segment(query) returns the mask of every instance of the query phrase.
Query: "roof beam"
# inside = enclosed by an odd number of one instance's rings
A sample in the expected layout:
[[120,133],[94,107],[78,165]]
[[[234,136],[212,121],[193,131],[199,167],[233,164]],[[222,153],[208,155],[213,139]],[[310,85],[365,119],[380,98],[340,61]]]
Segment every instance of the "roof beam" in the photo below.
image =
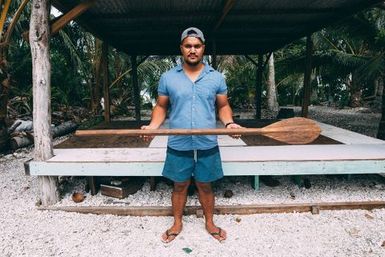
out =
[[75,19],[75,18],[79,16],[91,7],[96,1],[94,0],[87,0],[83,2],[76,6],[68,12],[56,20],[51,26],[51,35],[55,34],[71,21]]
[[[148,10],[144,11],[139,11],[123,13],[108,13],[99,15],[100,19],[116,20],[123,19],[132,19],[151,18],[155,16],[159,17],[166,16],[171,18],[186,17],[187,15],[192,17],[207,16],[211,16],[217,13],[213,10],[201,10],[197,11],[193,10],[179,10],[175,12],[171,12],[168,10],[157,10],[155,11]],[[298,15],[332,13],[344,12],[347,9],[344,7],[324,7],[320,8],[313,8],[309,9],[305,8],[275,8],[247,9],[243,9],[231,10],[231,15],[237,16],[250,15]],[[224,6],[222,13],[225,9]]]
[[[231,30],[227,29],[223,29],[220,33],[215,33],[215,38],[219,39],[222,38],[228,38],[232,36],[239,37],[246,37],[244,38],[250,37],[251,34],[262,33],[266,36],[280,36],[293,35],[293,33],[300,32],[307,29],[307,27],[300,27],[296,28],[290,27],[283,27],[281,28],[258,28],[251,30],[239,30],[238,32],[232,29]],[[175,32],[171,32],[165,31],[166,32],[158,31],[153,32],[149,31],[140,31],[142,32],[132,31],[112,30],[110,31],[102,31],[109,37],[121,37],[119,38],[127,37],[127,38],[143,40],[145,39],[149,40],[155,37],[164,37],[172,41],[177,39]],[[211,38],[210,33],[206,34]]]
[[[220,37],[217,37],[217,42],[236,42],[240,41],[253,42],[268,41],[273,39],[276,40],[280,40],[283,38],[292,38],[293,33],[285,33],[269,34],[265,37],[252,37],[247,33],[238,34],[232,33],[223,34],[221,33]],[[124,37],[124,38],[114,34],[109,34],[108,37],[109,39],[127,43],[131,42],[144,43],[149,44],[149,45],[153,44],[149,37],[141,37],[134,38]],[[177,37],[169,37],[167,38],[158,38],[156,41],[160,43],[167,43],[167,42],[171,43],[178,44]],[[210,37],[208,41],[212,41]],[[303,37],[302,35],[299,37]]]
[[[92,6],[96,1],[97,0],[86,0],[75,7],[66,13],[54,20],[50,27],[51,31],[51,36],[55,34],[61,30],[67,24],[74,19],[79,16]],[[25,31],[22,35],[24,39],[24,40],[29,41],[29,31]]]
[[[301,18],[297,15],[298,16],[286,17],[277,18],[279,17],[259,19],[255,17],[247,22],[247,28],[263,28],[270,27],[279,28],[297,26],[308,27],[310,22],[314,21],[311,17]],[[139,31],[138,27],[144,28],[139,32],[148,31],[152,32],[155,30],[150,27],[147,22],[139,21],[141,20],[127,22],[123,21],[111,21],[104,19],[101,20],[89,21],[89,25],[96,28],[97,27],[99,31],[104,28],[104,24],[108,24],[108,31],[120,31],[124,32],[129,31]],[[192,23],[179,23],[176,25],[171,23],[163,22],[164,23],[158,22],[157,25],[157,29],[166,33],[178,31],[182,27],[187,26]],[[226,29],[231,29],[235,31],[244,30],[242,26],[246,22],[243,20],[237,20],[232,13],[231,18],[231,22],[226,23]],[[198,21],[192,22],[196,26],[205,31],[209,31],[213,28],[206,25],[208,24],[204,22]],[[333,18],[334,16],[326,14],[315,21],[317,22]],[[103,26],[99,25],[103,23]]]
[[376,7],[381,9],[384,10],[385,10],[385,1],[383,2],[382,2],[377,5],[376,6]]
[[[276,49],[280,48],[288,42],[289,38],[282,43],[278,44],[278,43],[265,42],[256,44],[256,43],[235,44],[227,45],[217,49],[217,55],[233,54],[240,55],[248,54],[265,53],[270,52],[270,48]],[[169,48],[162,46],[152,48],[150,53],[147,45],[130,44],[126,44],[122,43],[115,46],[128,54],[145,55],[145,54],[154,55],[178,55],[177,48]],[[205,52],[207,54],[212,54],[212,49],[211,44],[207,44]]]
[[214,28],[214,32],[215,31],[220,27],[223,22],[225,18],[229,12],[233,7],[235,3],[235,0],[227,0],[226,5],[225,3],[224,7],[222,11],[222,14],[218,21],[217,22]]

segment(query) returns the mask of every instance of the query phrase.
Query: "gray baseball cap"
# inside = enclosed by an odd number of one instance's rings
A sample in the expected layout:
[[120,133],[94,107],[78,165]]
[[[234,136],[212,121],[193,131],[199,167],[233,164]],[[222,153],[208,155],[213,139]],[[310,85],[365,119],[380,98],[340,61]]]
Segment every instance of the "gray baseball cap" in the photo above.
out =
[[201,40],[204,44],[205,40],[205,39],[202,31],[199,29],[195,27],[190,27],[188,28],[182,32],[181,37],[181,42],[187,37],[195,37],[201,39]]

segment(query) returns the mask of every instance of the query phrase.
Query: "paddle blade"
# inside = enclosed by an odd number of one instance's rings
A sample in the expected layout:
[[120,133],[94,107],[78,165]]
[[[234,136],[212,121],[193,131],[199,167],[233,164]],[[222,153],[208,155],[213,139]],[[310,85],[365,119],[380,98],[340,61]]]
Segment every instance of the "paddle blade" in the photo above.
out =
[[289,144],[307,144],[313,142],[320,134],[321,130],[318,124],[314,121],[310,119],[299,117],[294,117],[277,122],[265,127],[261,129],[261,134],[276,140]]

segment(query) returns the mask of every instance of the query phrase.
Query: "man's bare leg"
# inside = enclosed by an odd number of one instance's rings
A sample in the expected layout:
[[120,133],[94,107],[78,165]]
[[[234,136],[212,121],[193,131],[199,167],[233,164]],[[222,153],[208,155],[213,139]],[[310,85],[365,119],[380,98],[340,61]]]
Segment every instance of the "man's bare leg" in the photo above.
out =
[[190,185],[190,181],[186,181],[188,182],[181,182],[183,183],[175,182],[174,183],[174,187],[171,200],[172,200],[172,207],[174,219],[174,223],[172,227],[167,230],[162,236],[162,241],[166,243],[170,242],[175,239],[176,236],[181,232],[182,228],[182,224],[183,210],[185,206],[187,200],[187,196],[188,186]]
[[215,238],[219,241],[222,241],[226,239],[226,231],[222,229],[221,229],[215,225],[213,220],[213,216],[215,201],[214,192],[213,194],[212,188],[210,183],[206,183],[196,182],[195,183],[198,189],[199,195],[199,200],[203,209],[205,217],[206,226],[206,230]]

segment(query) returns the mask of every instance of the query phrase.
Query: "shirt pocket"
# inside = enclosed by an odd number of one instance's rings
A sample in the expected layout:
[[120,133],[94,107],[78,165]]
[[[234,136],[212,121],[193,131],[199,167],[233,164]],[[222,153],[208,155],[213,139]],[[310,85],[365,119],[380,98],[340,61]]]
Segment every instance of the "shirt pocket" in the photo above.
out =
[[214,91],[209,88],[201,87],[197,87],[196,91],[199,98],[203,100],[208,100],[210,101],[214,100],[215,96],[216,95]]

